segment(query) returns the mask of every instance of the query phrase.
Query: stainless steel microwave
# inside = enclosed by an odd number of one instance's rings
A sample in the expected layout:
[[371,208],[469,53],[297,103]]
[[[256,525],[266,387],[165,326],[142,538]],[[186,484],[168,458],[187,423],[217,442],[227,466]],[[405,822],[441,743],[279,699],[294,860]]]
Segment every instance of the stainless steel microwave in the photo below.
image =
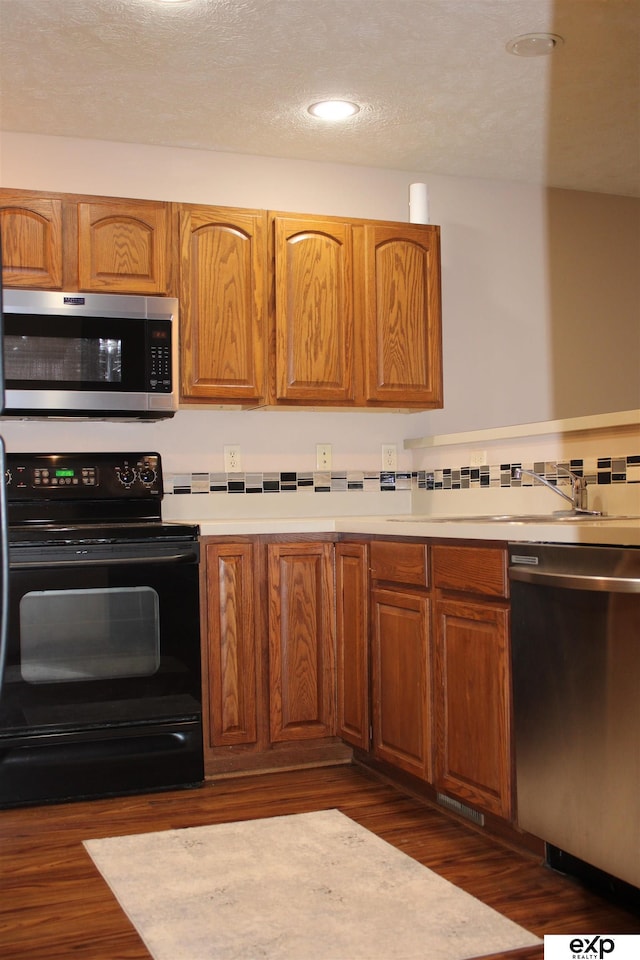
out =
[[161,419],[173,416],[178,406],[178,357],[177,350],[178,300],[160,297],[5,289],[3,294],[5,407],[4,416],[35,417],[93,417],[107,419]]

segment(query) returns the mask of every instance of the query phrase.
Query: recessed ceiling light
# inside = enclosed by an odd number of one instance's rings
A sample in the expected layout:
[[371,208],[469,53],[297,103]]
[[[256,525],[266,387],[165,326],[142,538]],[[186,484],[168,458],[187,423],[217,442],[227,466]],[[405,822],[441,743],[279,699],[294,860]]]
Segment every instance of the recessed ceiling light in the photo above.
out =
[[529,33],[514,38],[506,44],[506,48],[509,53],[522,57],[536,57],[549,55],[560,46],[564,44],[563,38],[557,35],[546,33]]
[[330,120],[342,120],[354,115],[360,110],[360,106],[354,102],[342,100],[327,100],[318,102],[311,104],[308,108],[308,112],[313,116],[321,119]]

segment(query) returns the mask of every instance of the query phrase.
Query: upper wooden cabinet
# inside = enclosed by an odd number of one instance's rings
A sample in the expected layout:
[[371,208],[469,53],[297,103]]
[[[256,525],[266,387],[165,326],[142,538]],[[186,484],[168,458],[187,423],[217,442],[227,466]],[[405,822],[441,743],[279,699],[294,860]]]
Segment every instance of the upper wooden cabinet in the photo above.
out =
[[266,254],[265,212],[182,205],[178,209],[180,249],[181,398],[185,403],[258,404],[265,396],[264,375],[266,296],[265,284]]
[[180,296],[181,402],[186,405],[357,408],[415,410],[442,407],[440,234],[437,226],[160,202],[0,189],[0,227],[2,232],[3,280],[7,287]]
[[442,366],[439,227],[410,224],[304,216],[270,213],[271,259],[274,265],[273,315],[275,356],[269,403],[276,404],[424,409],[442,406]]
[[77,234],[78,290],[99,292],[103,291],[160,295],[169,292],[170,258],[171,253],[169,211],[168,204],[151,201],[92,200],[77,203]]
[[442,406],[442,362],[439,227],[402,224],[367,224],[363,227],[364,246],[363,320],[366,333],[365,400],[368,404],[429,407]]
[[277,216],[273,218],[275,295],[275,400],[351,402],[355,399],[353,286],[352,275],[353,260],[351,227],[349,223],[309,218],[290,218]]
[[0,190],[0,227],[2,231],[2,279],[6,287],[31,287],[42,290],[67,290],[92,292],[166,294],[171,293],[171,237],[169,204],[148,200],[123,200],[107,197],[79,197],[69,194],[43,194],[32,191]]
[[65,289],[75,291],[163,295],[171,292],[171,238],[169,205],[161,202],[78,196],[65,194],[42,194],[31,191],[13,191],[0,189],[0,224],[2,231],[3,283],[9,287],[31,287],[41,289]]
[[10,287],[34,287],[44,289],[62,289],[63,276],[62,221],[62,201],[55,198],[15,194],[3,189],[0,193],[0,225],[2,260],[2,277],[4,285]]

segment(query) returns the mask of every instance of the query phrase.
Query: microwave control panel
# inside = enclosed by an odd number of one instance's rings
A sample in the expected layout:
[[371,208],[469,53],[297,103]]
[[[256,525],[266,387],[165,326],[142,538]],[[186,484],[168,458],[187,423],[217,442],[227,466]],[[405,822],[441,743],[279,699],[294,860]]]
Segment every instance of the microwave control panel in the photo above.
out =
[[149,321],[148,329],[149,371],[148,386],[151,392],[172,393],[172,358],[171,321]]

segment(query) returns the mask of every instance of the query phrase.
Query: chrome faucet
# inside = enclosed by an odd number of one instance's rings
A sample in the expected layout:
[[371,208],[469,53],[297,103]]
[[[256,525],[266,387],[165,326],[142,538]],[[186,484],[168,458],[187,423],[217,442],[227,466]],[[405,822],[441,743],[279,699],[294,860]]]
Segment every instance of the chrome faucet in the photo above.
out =
[[586,478],[579,476],[561,465],[554,464],[556,471],[561,471],[571,478],[571,495],[567,494],[556,485],[547,480],[545,476],[518,466],[512,468],[512,478],[519,480],[525,475],[532,477],[569,502],[572,508],[571,512],[577,514],[586,514],[600,517],[601,512],[587,509],[587,483]]

